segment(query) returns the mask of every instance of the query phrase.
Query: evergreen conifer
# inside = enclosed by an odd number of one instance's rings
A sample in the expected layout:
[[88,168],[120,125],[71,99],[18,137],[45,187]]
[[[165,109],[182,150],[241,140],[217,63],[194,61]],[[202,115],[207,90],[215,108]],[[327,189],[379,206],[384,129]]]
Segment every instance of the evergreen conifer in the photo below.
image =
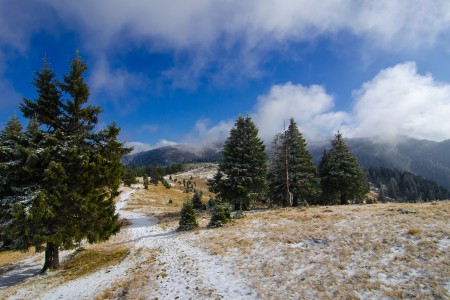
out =
[[232,218],[231,217],[230,206],[227,204],[216,202],[211,211],[211,218],[208,227],[212,228],[225,226],[224,225],[229,222],[230,222]]
[[325,150],[319,166],[319,174],[321,179],[322,189],[322,204],[348,204],[350,200],[362,200],[368,192],[368,186],[365,173],[359,164],[356,158],[349,150],[342,137],[342,134],[338,132],[334,140],[331,141],[331,149],[328,151]]
[[272,158],[270,166],[270,192],[273,202],[280,203],[284,206],[297,206],[301,199],[305,202],[310,201],[316,197],[320,192],[320,181],[317,169],[313,163],[311,155],[306,148],[306,143],[293,118],[291,118],[288,130],[283,134],[277,134],[274,140],[272,151]]
[[266,154],[264,144],[258,136],[258,129],[249,116],[245,117],[240,116],[231,130],[230,135],[225,142],[223,152],[223,159],[219,165],[219,169],[214,179],[210,183],[210,189],[217,192],[220,198],[224,201],[231,202],[234,206],[234,210],[249,210],[252,199],[261,199],[265,197],[268,191]]
[[[0,227],[1,233],[8,232],[14,241],[13,250],[27,250],[29,246],[35,245],[37,250],[41,250],[41,245],[45,245],[45,260],[42,273],[49,268],[59,268],[59,250],[75,248],[83,239],[91,243],[105,240],[119,230],[118,216],[115,212],[114,198],[118,195],[118,189],[122,175],[121,157],[130,151],[116,140],[120,130],[113,124],[98,132],[94,132],[101,108],[87,105],[90,90],[82,77],[87,68],[78,53],[72,61],[69,74],[64,77],[64,82],[57,82],[46,60],[34,83],[38,92],[38,99],[34,100],[25,99],[20,108],[25,116],[31,119],[25,133],[26,142],[23,148],[27,158],[20,170],[27,171],[18,179],[13,179],[12,186],[21,186],[11,191],[11,195],[1,195],[1,203],[7,205],[7,210],[13,212],[13,217],[7,222],[1,221]],[[10,198],[21,199],[20,203],[7,203]],[[70,97],[65,100],[61,100],[62,93]]]
[[145,173],[143,177],[143,179],[144,189],[148,189],[149,182],[148,175]]
[[203,195],[202,191],[195,191],[195,192],[192,198],[192,201],[194,209],[206,209],[206,207],[204,203],[203,205],[202,199],[202,195]]
[[196,218],[196,212],[193,205],[192,201],[187,200],[189,201],[184,202],[183,206],[181,210],[180,218],[179,222],[179,226],[176,231],[186,231],[191,230],[199,226],[198,225]]

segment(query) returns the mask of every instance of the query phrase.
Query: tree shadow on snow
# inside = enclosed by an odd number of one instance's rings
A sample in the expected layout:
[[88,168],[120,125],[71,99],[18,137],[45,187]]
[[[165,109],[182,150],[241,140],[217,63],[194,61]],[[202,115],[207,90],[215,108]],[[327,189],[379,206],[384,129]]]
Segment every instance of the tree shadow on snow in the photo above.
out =
[[5,270],[7,271],[0,270],[0,288],[4,288],[12,286],[20,283],[31,277],[38,275],[41,268],[34,265],[22,265],[24,266],[13,267],[10,269]]
[[140,241],[144,239],[151,238],[169,238],[175,235],[176,233],[176,231],[167,231],[169,232],[158,233],[145,235],[140,237],[119,243],[120,244],[135,243]]

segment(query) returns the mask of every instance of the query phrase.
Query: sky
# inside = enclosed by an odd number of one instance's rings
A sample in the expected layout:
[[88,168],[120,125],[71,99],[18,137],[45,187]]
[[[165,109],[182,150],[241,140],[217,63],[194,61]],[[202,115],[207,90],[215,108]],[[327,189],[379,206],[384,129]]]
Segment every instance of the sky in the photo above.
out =
[[178,143],[200,145],[223,141],[239,115],[250,115],[257,125],[262,139],[269,143],[291,117],[295,119],[307,142],[331,137],[339,130],[346,137],[374,137],[395,140],[398,135],[440,141],[450,139],[450,1],[446,0],[357,0],[263,0],[253,1],[231,0],[216,1],[196,0],[159,1],[153,0],[64,1],[60,0],[0,0],[0,129],[16,114],[21,117],[19,106],[23,98],[36,99],[36,90],[32,84],[34,73],[42,67],[42,60],[45,55],[60,80],[66,74],[77,49],[88,68],[85,78],[90,88],[90,104],[102,107],[98,130],[114,121],[121,129],[120,140],[135,148],[135,152]]

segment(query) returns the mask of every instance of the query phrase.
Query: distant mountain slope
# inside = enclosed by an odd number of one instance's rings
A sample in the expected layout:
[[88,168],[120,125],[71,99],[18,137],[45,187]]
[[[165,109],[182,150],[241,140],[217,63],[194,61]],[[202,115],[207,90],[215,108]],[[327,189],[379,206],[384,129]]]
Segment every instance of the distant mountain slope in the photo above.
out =
[[[355,138],[346,140],[351,152],[355,154],[362,166],[366,169],[373,167],[383,167],[407,171],[412,173],[434,181],[450,190],[450,140],[439,142],[435,142],[427,140],[418,140],[410,138],[405,138],[395,144],[383,142],[377,142],[368,138]],[[320,161],[324,149],[330,145],[314,145],[309,148],[316,162]]]
[[[440,142],[436,142],[425,140],[418,140],[410,138],[405,138],[395,143],[378,142],[372,139],[366,138],[354,138],[345,140],[350,149],[357,157],[363,167],[367,169],[371,167],[383,167],[407,171],[412,173],[434,181],[450,190],[450,140]],[[123,157],[124,164],[134,166],[156,164],[164,165],[194,162],[217,162],[221,160],[220,146],[211,146],[200,149],[182,145],[178,145],[160,148]],[[309,145],[309,149],[313,157],[316,164],[319,162],[324,150],[330,147],[329,143],[323,143],[321,144]]]
[[165,165],[198,162],[218,162],[221,158],[220,147],[214,146],[210,146],[199,149],[183,145],[177,145],[173,146],[168,146],[147,151],[124,156],[122,160],[125,165],[131,166],[152,165],[150,164]]
[[450,199],[450,194],[449,190],[439,185],[434,181],[429,180],[406,171],[401,171],[394,169],[390,169],[382,167],[370,168],[367,173],[369,181],[373,183],[378,188],[379,194],[379,198],[381,201],[384,197],[388,197],[392,199],[414,201],[418,199],[426,200],[441,200]]

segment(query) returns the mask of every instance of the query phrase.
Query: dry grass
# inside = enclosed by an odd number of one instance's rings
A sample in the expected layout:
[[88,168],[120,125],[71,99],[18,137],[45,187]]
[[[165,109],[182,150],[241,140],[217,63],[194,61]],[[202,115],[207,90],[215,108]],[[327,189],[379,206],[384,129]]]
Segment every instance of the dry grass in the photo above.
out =
[[137,187],[133,195],[130,199],[125,209],[130,210],[139,210],[149,214],[158,211],[175,211],[180,210],[184,201],[188,198],[192,197],[192,194],[187,194],[177,189],[172,188],[170,189],[165,188],[162,184],[158,184],[157,186],[153,185],[149,185],[148,189],[144,189],[141,185],[137,185]]
[[[175,236],[202,248],[226,261],[237,275],[247,280],[258,292],[261,299],[402,299],[406,298],[427,299],[449,299],[450,277],[450,200],[435,203],[354,205],[340,206],[278,209],[250,211],[247,216],[221,228],[207,229],[208,215],[199,216],[200,229]],[[133,255],[141,262],[126,272],[126,276],[115,282],[100,294],[96,299],[141,299],[143,294],[149,297],[161,277],[170,276],[165,266],[158,263],[158,249],[138,248],[129,254],[131,245],[109,243],[96,245],[75,255],[62,266],[62,271],[51,272],[49,276],[61,276],[55,284],[81,277],[111,265],[117,264],[128,255]],[[184,201],[193,195],[184,193],[178,188],[167,189],[161,185],[156,186],[150,185],[148,190],[137,187],[129,200],[126,209],[136,209],[156,218],[162,228],[175,228],[178,223],[180,210]],[[21,258],[14,255],[32,255],[19,253],[9,254],[0,252],[0,266],[6,266]],[[195,179],[199,188],[205,180]],[[22,285],[17,285],[14,289],[20,289]]]
[[[191,241],[235,264],[243,276],[252,280],[254,287],[258,289],[261,298],[281,299],[288,295],[292,298],[348,299],[371,298],[450,298],[448,289],[450,282],[450,256],[449,252],[450,236],[450,200],[437,203],[401,204],[383,204],[336,206],[330,208],[310,207],[305,210],[293,208],[249,212],[247,217],[236,221],[233,225],[212,230],[201,230],[189,236]],[[404,213],[405,209],[412,213]]]
[[112,248],[94,248],[77,252],[65,262],[61,266],[60,274],[64,281],[68,281],[85,276],[107,267],[117,264],[125,258],[130,252],[129,248],[122,246],[116,246]]
[[156,280],[159,273],[157,261],[158,249],[149,249],[139,248],[133,255],[138,257],[141,263],[137,265],[132,269],[127,271],[127,277],[124,279],[118,280],[111,284],[111,287],[103,291],[100,295],[95,298],[96,300],[113,299],[148,299],[144,295],[151,295],[151,290],[156,287]]
[[[176,175],[172,175],[172,181],[169,180],[170,183],[173,184],[173,189],[181,192],[185,191],[182,183],[183,179],[187,181],[190,180],[194,183],[194,188],[203,192],[203,201],[207,201],[209,198],[209,196],[213,196],[213,194],[209,192],[209,189],[207,183],[207,179],[205,178],[197,178],[193,177],[192,180],[190,176]],[[176,180],[177,182],[174,181]]]
[[1,251],[0,254],[0,274],[2,269],[6,267],[6,268],[10,265],[18,261],[32,256],[36,253],[31,249],[27,252],[23,252],[9,251]]

